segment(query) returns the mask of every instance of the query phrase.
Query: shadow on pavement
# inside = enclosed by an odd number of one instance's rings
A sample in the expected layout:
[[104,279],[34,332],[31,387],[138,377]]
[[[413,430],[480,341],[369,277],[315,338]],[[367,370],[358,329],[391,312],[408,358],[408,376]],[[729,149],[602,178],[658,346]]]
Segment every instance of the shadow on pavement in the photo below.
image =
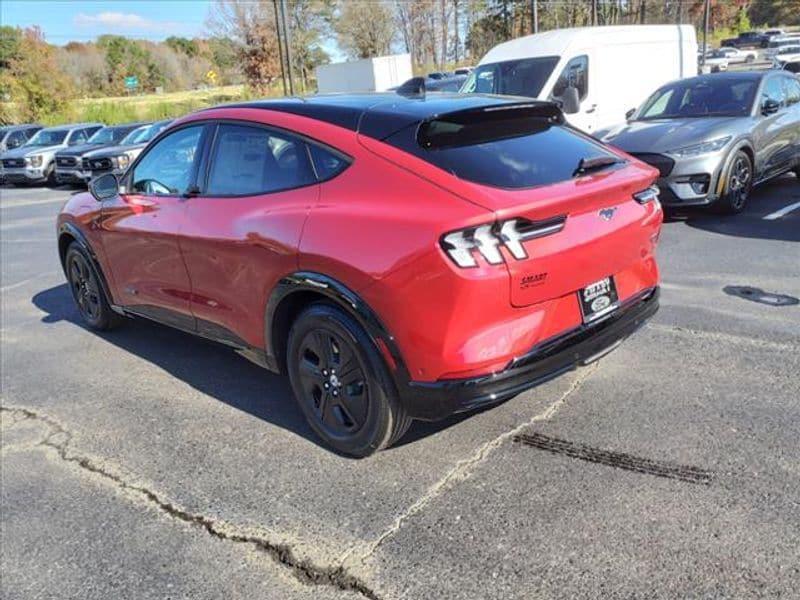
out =
[[[225,346],[143,319],[135,319],[110,332],[90,332],[105,340],[160,367],[199,391],[242,411],[290,431],[311,441],[328,451],[333,451],[323,444],[307,424],[293,397],[288,377],[274,374],[250,362]],[[48,324],[65,321],[84,328],[67,285],[63,284],[35,294],[31,300],[35,306],[46,313],[41,322]],[[471,412],[434,423],[415,422],[411,429],[393,448],[405,445],[447,428],[469,417]]]
[[691,227],[719,234],[739,237],[781,241],[800,242],[800,211],[796,211],[776,220],[764,220],[765,216],[794,202],[800,201],[800,181],[792,174],[755,189],[744,211],[738,215],[717,215],[709,208],[668,209],[665,215],[665,222],[682,222]]

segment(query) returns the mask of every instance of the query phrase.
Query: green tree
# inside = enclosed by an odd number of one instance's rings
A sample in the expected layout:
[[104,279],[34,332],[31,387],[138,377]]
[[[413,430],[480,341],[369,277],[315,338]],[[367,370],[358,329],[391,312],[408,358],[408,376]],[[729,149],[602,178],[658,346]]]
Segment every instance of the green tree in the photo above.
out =
[[22,33],[20,29],[8,26],[0,26],[0,68],[9,68],[9,62],[18,56]]

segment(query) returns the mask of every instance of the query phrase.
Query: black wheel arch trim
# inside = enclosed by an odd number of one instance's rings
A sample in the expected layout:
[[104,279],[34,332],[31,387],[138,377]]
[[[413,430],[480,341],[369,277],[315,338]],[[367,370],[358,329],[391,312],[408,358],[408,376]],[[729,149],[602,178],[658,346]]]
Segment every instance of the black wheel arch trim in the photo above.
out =
[[321,273],[310,271],[298,271],[285,276],[274,287],[268,300],[265,313],[265,351],[269,363],[275,365],[278,372],[285,372],[285,357],[281,355],[280,349],[276,348],[274,335],[278,310],[283,301],[298,293],[309,292],[324,296],[353,316],[365,330],[384,359],[389,358],[387,367],[397,383],[410,381],[409,374],[398,347],[394,338],[371,307],[355,292],[339,281]]
[[83,232],[72,223],[66,222],[60,225],[58,230],[59,252],[60,261],[65,274],[68,278],[65,261],[66,257],[66,251],[62,255],[60,241],[66,235],[72,237],[86,253],[89,258],[90,267],[93,269],[95,275],[100,283],[111,308],[117,312],[120,312],[119,308],[114,304],[106,278],[95,253],[90,243]]

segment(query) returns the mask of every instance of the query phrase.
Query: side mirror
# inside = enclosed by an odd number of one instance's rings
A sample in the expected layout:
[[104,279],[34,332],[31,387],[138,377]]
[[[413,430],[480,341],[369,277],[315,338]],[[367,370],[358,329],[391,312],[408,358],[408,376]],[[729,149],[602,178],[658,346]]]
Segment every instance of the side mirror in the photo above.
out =
[[119,192],[119,186],[117,178],[113,173],[106,173],[90,181],[88,187],[90,192],[97,201],[102,201],[116,196]]
[[578,89],[573,86],[568,86],[564,91],[560,99],[562,111],[566,114],[575,114],[579,112],[580,108],[580,102]]
[[762,102],[761,112],[765,116],[771,115],[777,113],[780,109],[780,103],[772,99],[767,99]]
[[633,115],[635,114],[636,110],[636,108],[632,108],[625,113],[625,116],[626,120],[630,120]]

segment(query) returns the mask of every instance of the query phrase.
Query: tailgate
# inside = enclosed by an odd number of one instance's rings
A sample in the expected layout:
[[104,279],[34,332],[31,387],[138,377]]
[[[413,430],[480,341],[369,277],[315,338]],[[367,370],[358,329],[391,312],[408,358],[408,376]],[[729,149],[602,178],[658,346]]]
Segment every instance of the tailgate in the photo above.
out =
[[546,224],[563,217],[563,229],[523,242],[527,258],[517,259],[507,253],[505,257],[510,277],[510,297],[512,305],[522,307],[568,295],[608,276],[625,279],[621,284],[617,281],[621,300],[638,290],[630,282],[630,275],[652,256],[661,222],[661,211],[656,202],[641,204],[633,198],[633,194],[647,188],[654,179],[654,170],[629,162],[612,171],[570,181],[540,189],[512,191],[492,189],[481,186],[480,203],[495,210],[499,222],[519,217],[533,224],[534,230],[537,223]]

